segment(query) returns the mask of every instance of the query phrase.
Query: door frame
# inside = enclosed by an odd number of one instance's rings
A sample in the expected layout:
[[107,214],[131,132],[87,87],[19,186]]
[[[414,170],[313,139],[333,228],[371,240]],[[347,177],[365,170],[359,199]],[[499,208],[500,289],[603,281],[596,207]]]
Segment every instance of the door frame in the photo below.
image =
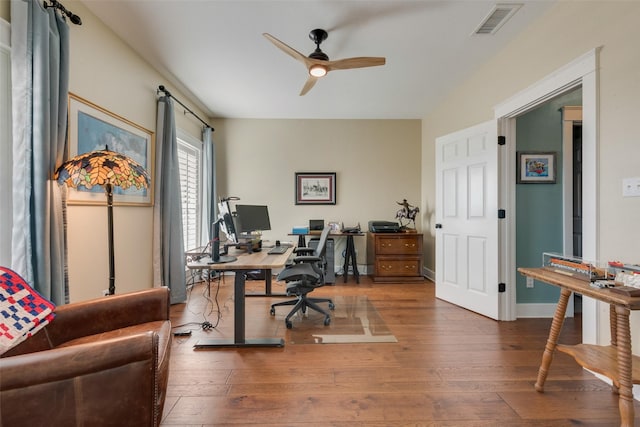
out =
[[568,154],[573,152],[573,128],[576,123],[582,124],[582,106],[563,106],[562,128],[563,163],[562,167],[563,177],[563,249],[565,254],[574,254],[573,235],[574,228],[573,217],[573,195],[574,197],[573,182],[574,175],[573,166],[573,155],[569,156]]
[[[501,257],[504,261],[502,275],[509,285],[501,299],[501,320],[516,320],[516,292],[515,288],[517,269],[515,254],[516,250],[515,214],[516,210],[515,197],[516,160],[515,139],[515,125],[516,117],[559,95],[582,86],[583,126],[583,189],[593,189],[583,194],[583,259],[593,261],[598,260],[599,251],[598,236],[598,139],[598,56],[600,47],[589,51],[526,89],[494,107],[494,116],[498,121],[499,130],[506,138],[506,149],[500,160],[503,172],[499,192],[499,204],[507,209],[508,214],[500,237]],[[583,343],[598,343],[599,312],[596,301],[590,298],[583,298]]]

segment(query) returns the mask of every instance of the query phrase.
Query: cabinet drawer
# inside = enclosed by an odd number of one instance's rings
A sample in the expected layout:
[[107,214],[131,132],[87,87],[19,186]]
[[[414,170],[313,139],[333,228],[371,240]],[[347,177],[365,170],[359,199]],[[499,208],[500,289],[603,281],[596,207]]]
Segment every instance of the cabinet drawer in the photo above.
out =
[[378,257],[375,262],[375,276],[421,276],[421,261],[418,257],[392,258],[385,259],[384,257]]
[[378,236],[376,239],[376,246],[375,250],[377,255],[392,254],[406,254],[410,255],[422,253],[422,240],[415,236],[398,237],[394,238],[388,237],[382,237]]

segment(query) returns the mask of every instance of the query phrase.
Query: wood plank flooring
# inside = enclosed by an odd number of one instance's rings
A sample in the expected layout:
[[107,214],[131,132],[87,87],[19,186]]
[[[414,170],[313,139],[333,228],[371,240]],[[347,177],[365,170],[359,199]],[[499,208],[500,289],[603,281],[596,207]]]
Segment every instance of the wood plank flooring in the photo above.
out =
[[[620,422],[617,397],[608,385],[584,370],[567,355],[556,352],[543,394],[535,392],[534,386],[551,319],[523,319],[513,322],[496,322],[434,298],[434,283],[378,284],[363,276],[360,284],[342,282],[316,290],[316,296],[366,295],[397,339],[397,343],[321,344],[286,344],[284,348],[193,350],[193,344],[200,338],[232,337],[233,327],[233,276],[227,276],[221,285],[212,284],[210,299],[205,284],[194,285],[188,303],[173,306],[170,314],[176,330],[194,329],[191,337],[173,339],[170,374],[162,426],[432,426],[617,426]],[[269,305],[283,297],[247,298],[247,337],[289,337],[283,320],[288,308],[281,308],[275,317],[269,316]],[[559,341],[568,344],[580,342],[581,322],[577,319],[567,319]],[[250,281],[246,292],[263,291],[264,281]],[[314,318],[294,318],[294,330]],[[284,286],[274,281],[273,292],[283,292]],[[216,327],[203,331],[201,324],[206,321]],[[217,314],[215,299],[219,304],[220,320]],[[640,406],[636,405],[636,415],[640,414]]]

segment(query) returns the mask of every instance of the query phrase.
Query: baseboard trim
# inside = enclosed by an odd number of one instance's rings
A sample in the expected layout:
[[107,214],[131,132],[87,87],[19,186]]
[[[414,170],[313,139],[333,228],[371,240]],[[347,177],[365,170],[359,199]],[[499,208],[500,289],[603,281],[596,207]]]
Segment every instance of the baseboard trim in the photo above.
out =
[[435,284],[435,272],[425,267],[423,267],[423,276],[428,279],[434,282]]
[[[558,303],[521,303],[516,305],[516,318],[553,318]],[[567,306],[566,317],[573,317],[574,311],[574,304],[571,298]]]

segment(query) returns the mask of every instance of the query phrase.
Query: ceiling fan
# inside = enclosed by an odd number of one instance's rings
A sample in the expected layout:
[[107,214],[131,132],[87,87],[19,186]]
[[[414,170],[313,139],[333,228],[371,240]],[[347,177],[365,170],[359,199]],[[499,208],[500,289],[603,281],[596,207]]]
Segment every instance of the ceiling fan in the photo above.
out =
[[314,29],[309,33],[309,37],[316,45],[316,49],[307,57],[271,35],[267,33],[262,34],[277,47],[295,59],[303,63],[308,70],[309,76],[299,95],[304,95],[314,86],[318,79],[324,76],[330,71],[377,66],[385,64],[385,57],[356,57],[337,60],[329,60],[329,58],[320,48],[320,44],[328,37],[328,33],[322,29]]

